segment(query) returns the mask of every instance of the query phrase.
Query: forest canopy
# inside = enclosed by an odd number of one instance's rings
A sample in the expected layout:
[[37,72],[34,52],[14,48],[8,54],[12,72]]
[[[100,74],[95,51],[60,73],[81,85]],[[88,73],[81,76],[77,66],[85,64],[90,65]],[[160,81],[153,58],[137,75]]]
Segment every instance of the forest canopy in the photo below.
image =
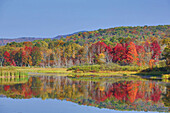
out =
[[49,39],[35,40],[31,42],[22,42],[18,43],[14,42],[8,43],[4,46],[0,46],[0,60],[1,66],[39,66],[44,67],[48,66],[57,67],[70,67],[74,65],[95,64],[99,64],[116,63],[120,65],[132,65],[143,66],[156,65],[160,60],[165,59],[168,66],[170,63],[170,57],[169,53],[170,43],[170,25],[159,25],[157,26],[147,26],[125,27],[118,27],[106,29],[101,29],[93,31],[81,32],[68,36],[65,38],[61,37],[60,39]]

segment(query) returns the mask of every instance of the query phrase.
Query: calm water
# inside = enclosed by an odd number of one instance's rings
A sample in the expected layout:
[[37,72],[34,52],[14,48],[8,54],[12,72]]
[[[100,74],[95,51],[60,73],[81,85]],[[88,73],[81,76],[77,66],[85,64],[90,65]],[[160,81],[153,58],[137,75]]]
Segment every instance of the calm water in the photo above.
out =
[[131,112],[146,112],[144,111],[153,112],[168,112],[170,109],[170,87],[169,83],[155,81],[143,80],[139,80],[132,78],[131,79],[115,77],[105,78],[92,78],[88,77],[74,78],[58,76],[32,76],[16,79],[4,79],[0,78],[0,113],[68,113],[72,112],[77,113],[102,113],[107,112],[107,113]]

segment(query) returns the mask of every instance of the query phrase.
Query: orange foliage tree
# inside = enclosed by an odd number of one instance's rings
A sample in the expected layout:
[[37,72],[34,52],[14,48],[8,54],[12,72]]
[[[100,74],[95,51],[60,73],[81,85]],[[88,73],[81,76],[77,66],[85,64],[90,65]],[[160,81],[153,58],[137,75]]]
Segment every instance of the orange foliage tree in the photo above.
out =
[[135,44],[132,42],[130,42],[128,46],[129,46],[128,49],[127,56],[127,60],[128,62],[133,64],[136,65],[139,59],[138,58],[138,53],[137,53]]

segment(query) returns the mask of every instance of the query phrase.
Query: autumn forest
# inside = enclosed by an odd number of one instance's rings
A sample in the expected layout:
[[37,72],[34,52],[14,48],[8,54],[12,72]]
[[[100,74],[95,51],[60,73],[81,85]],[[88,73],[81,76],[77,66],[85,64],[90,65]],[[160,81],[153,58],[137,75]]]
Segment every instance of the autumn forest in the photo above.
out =
[[62,37],[59,39],[51,39],[35,40],[31,42],[27,41],[28,42],[19,42],[21,43],[12,42],[0,47],[0,62],[1,66],[24,66],[55,67],[59,67],[57,68],[66,67],[70,67],[76,65],[85,65],[104,64],[115,63],[122,66],[128,65],[139,66],[149,66],[158,65],[160,60],[164,60],[168,66],[170,63],[169,53],[170,49],[170,25],[159,25],[157,26],[150,26],[122,27],[118,27],[106,29],[101,29],[93,31],[81,32],[66,37],[66,38]]

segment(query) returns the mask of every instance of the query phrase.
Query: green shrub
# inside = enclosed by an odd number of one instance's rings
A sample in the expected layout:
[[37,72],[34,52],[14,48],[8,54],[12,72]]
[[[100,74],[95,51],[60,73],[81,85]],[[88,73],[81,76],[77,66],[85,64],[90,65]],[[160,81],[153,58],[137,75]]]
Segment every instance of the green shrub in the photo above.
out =
[[74,72],[82,71],[83,72],[92,72],[107,71],[137,71],[141,70],[141,67],[137,66],[121,66],[117,64],[111,63],[109,64],[95,65],[89,65],[75,66],[68,68],[67,71],[74,70]]

